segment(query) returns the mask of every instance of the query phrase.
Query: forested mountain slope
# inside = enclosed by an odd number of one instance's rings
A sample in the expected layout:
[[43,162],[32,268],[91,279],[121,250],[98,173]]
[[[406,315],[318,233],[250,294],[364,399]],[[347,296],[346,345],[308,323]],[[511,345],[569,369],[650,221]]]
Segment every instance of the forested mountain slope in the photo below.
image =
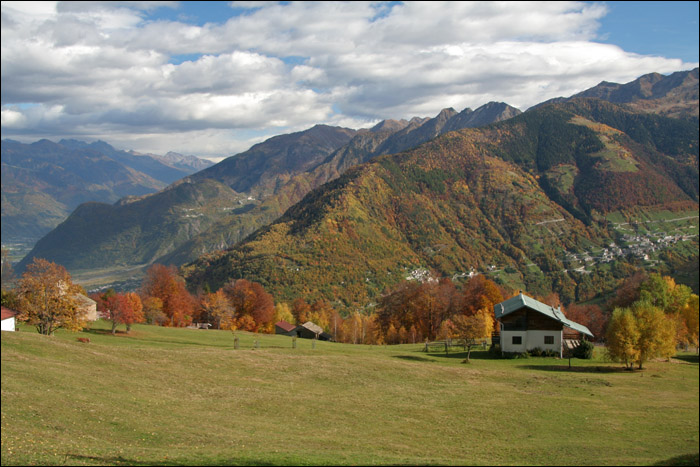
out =
[[37,256],[61,263],[70,270],[83,270],[102,267],[106,264],[128,268],[157,262],[180,265],[203,254],[232,245],[257,229],[275,220],[311,190],[337,177],[350,167],[387,152],[404,150],[426,141],[452,128],[477,125],[510,117],[520,111],[502,103],[489,103],[475,110],[467,109],[461,112],[444,111],[432,119],[415,118],[410,121],[383,121],[370,130],[356,130],[318,125],[306,131],[277,136],[184,179],[163,191],[143,199],[131,198],[111,206],[88,204],[80,207],[62,224],[40,241],[18,268]]
[[207,285],[213,290],[234,277],[258,281],[282,300],[296,297],[325,298],[347,308],[364,306],[417,268],[433,269],[440,276],[457,276],[494,267],[507,271],[511,282],[521,284],[534,294],[558,290],[565,300],[583,299],[614,285],[608,272],[596,274],[565,271],[564,257],[607,246],[616,240],[605,215],[638,208],[698,209],[698,135],[696,123],[652,115],[638,114],[597,99],[576,99],[542,107],[489,127],[452,131],[410,151],[380,157],[351,169],[337,179],[313,191],[278,220],[227,251],[205,256],[184,268],[193,289]]

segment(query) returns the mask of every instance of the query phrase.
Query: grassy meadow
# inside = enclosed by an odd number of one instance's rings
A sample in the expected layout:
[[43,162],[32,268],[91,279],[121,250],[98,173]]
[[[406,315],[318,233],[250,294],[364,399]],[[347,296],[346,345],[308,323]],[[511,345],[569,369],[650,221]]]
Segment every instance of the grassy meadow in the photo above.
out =
[[[567,359],[537,358],[509,360],[494,358],[486,351],[472,351],[472,362],[464,365],[465,352],[424,354],[421,345],[373,346],[339,344],[298,339],[295,350],[290,337],[237,333],[240,348],[234,350],[234,335],[228,331],[172,329],[137,324],[130,334],[108,335],[108,323],[97,321],[91,330],[79,333],[59,332],[53,337],[44,337],[25,325],[16,333],[2,332],[2,465],[368,465],[698,465],[699,401],[698,356],[684,353],[669,361],[650,362],[644,371],[628,372],[604,360],[599,348],[593,361],[573,360],[569,371]],[[77,337],[90,337],[90,343],[77,342]]]

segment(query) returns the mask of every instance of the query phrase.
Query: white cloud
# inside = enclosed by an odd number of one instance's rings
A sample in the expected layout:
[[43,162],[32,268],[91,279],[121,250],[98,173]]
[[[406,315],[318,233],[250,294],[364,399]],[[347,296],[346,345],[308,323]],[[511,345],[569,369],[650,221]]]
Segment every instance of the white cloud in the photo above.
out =
[[177,7],[176,2],[2,2],[2,137],[18,136],[98,137],[107,141],[141,144],[134,149],[153,152],[175,151],[219,156],[248,148],[243,145],[286,131],[296,131],[320,123],[360,126],[382,119],[435,115],[442,107],[475,108],[491,100],[503,101],[523,109],[552,97],[572,95],[603,80],[625,82],[652,71],[666,73],[698,66],[672,58],[635,55],[612,45],[593,42],[606,8],[603,4],[570,2],[408,2],[396,5],[371,2],[308,2],[281,4],[274,2],[232,2],[234,8],[248,8],[247,14],[203,26],[160,20],[148,14],[159,6]]

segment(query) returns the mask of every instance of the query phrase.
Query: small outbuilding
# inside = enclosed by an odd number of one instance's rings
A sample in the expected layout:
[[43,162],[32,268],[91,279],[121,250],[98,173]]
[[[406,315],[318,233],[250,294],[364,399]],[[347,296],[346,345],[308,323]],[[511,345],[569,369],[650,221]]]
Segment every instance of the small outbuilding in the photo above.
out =
[[78,293],[73,295],[73,297],[76,301],[79,312],[83,314],[88,321],[95,321],[98,319],[97,306],[96,302],[90,298],[82,294]]
[[289,323],[285,321],[278,321],[275,325],[275,334],[287,335],[289,336],[296,337],[297,335],[296,330],[297,326]]
[[515,352],[522,353],[536,348],[555,351],[559,356],[563,357],[564,335],[564,327],[579,333],[584,336],[593,337],[589,329],[585,326],[567,319],[560,308],[555,308],[540,302],[519,292],[520,294],[496,305],[494,309],[495,318],[500,322],[500,347],[502,352]]
[[1,310],[1,331],[16,331],[15,322],[15,317],[20,313],[16,311],[8,308],[2,305]]
[[321,327],[312,322],[309,321],[299,326],[297,326],[296,330],[298,337],[311,339],[315,339],[327,341],[332,341],[332,336],[324,331]]

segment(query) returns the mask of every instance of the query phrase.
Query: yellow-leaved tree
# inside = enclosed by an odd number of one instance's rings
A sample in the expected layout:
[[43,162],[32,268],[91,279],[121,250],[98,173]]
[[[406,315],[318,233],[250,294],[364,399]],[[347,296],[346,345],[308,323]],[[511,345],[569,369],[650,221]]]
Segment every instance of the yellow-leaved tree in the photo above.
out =
[[700,322],[700,304],[698,295],[692,294],[686,305],[682,308],[681,313],[683,317],[684,324],[687,332],[686,337],[686,344],[696,345],[696,351],[700,353],[698,346]]
[[614,310],[608,326],[606,337],[606,344],[608,356],[613,360],[624,362],[626,367],[632,368],[634,362],[638,364],[639,369],[643,369],[643,364],[653,358],[662,357],[670,357],[676,353],[676,324],[672,317],[665,314],[662,309],[645,300],[636,302],[629,308],[618,308]]
[[606,336],[606,349],[608,357],[615,361],[619,361],[624,363],[626,368],[632,369],[633,365],[637,358],[639,352],[637,347],[639,338],[639,332],[634,315],[630,308],[616,308],[613,312],[608,325]]
[[489,338],[493,332],[494,320],[492,312],[487,308],[481,308],[471,315],[466,315],[462,314],[455,316],[452,320],[456,334],[465,340],[465,344],[468,350],[465,362],[470,364],[470,357],[471,347],[476,344],[476,339]]
[[216,329],[227,329],[231,330],[235,329],[235,310],[231,305],[223,290],[220,288],[217,292],[205,294],[200,301],[201,313],[201,318],[203,322],[214,323]]
[[673,356],[676,352],[676,324],[672,317],[666,315],[663,310],[645,301],[640,301],[633,304],[632,309],[636,320],[639,333],[638,345],[639,353],[637,357],[637,362],[641,370],[644,363],[653,358],[661,357],[666,358]]
[[20,313],[19,319],[35,326],[38,332],[45,335],[52,335],[57,329],[62,328],[74,331],[80,331],[86,324],[86,316],[79,308],[75,296],[82,292],[82,288],[72,282],[70,275],[64,267],[40,258],[35,258],[32,264],[28,265],[18,284],[19,308]]

